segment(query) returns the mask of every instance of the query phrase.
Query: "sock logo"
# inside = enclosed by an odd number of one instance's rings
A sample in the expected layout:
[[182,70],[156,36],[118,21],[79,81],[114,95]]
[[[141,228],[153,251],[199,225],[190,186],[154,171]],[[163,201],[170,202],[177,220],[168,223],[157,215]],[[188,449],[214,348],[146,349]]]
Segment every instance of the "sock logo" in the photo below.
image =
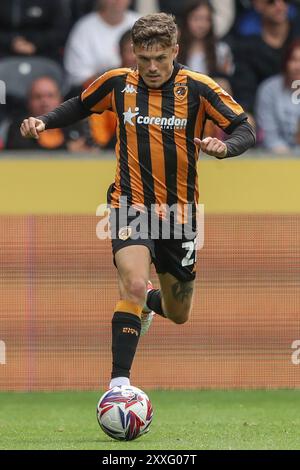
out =
[[122,331],[124,332],[122,333],[132,334],[136,334],[134,335],[139,336],[137,330],[133,329],[134,328],[124,327]]

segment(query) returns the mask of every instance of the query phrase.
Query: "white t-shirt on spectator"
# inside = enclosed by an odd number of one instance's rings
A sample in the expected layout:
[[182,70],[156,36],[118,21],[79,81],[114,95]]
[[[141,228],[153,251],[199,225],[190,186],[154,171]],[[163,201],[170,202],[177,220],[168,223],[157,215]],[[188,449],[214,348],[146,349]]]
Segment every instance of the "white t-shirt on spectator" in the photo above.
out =
[[66,45],[64,62],[65,68],[68,73],[69,79],[71,85],[80,85],[85,81],[94,76],[99,75],[109,69],[120,66],[119,41],[123,33],[132,28],[133,24],[140,17],[136,13],[129,11],[125,13],[124,21],[117,25],[112,26],[105,22],[97,12],[93,12],[85,16],[76,23],[71,31]]

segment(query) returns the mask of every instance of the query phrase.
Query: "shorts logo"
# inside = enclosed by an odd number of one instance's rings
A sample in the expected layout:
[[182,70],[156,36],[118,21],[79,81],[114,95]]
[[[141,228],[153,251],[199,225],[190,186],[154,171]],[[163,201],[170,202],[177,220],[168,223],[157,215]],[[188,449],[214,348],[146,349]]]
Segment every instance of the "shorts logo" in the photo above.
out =
[[123,227],[119,230],[118,235],[119,239],[123,240],[121,241],[126,241],[127,239],[131,237],[132,233],[132,227],[128,226],[124,227]]
[[127,84],[123,90],[122,89],[122,93],[135,94],[133,93],[137,94],[137,91],[135,87],[134,86],[134,85]]
[[187,95],[188,91],[188,87],[186,85],[178,84],[174,86],[174,92],[175,98],[176,98],[181,101],[185,99]]

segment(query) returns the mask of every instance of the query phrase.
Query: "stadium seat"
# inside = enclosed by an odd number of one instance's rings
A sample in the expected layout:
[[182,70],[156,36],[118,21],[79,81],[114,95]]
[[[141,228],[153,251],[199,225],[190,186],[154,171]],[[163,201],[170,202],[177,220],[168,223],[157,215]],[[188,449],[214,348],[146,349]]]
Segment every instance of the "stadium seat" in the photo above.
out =
[[60,65],[54,61],[50,59],[42,57],[30,57],[26,58],[22,57],[13,57],[0,60],[0,79],[6,83],[6,92],[7,96],[22,100],[25,100],[27,95],[28,89],[33,80],[42,76],[49,76],[57,81],[63,96],[67,93],[69,89],[65,79],[64,71]]

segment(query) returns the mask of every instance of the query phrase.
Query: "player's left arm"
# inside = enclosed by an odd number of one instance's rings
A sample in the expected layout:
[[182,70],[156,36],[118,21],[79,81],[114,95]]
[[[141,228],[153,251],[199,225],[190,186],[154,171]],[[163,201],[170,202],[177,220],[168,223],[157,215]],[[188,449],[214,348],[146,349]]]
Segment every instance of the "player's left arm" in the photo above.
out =
[[239,123],[232,133],[230,138],[224,141],[211,137],[207,137],[202,140],[198,138],[194,139],[195,143],[199,146],[202,151],[207,154],[215,157],[220,159],[232,157],[240,155],[250,148],[255,145],[256,139],[255,132],[253,128],[247,120]]
[[223,142],[217,138],[207,137],[204,139],[195,138],[195,143],[202,151],[219,159],[237,156],[240,155],[250,148],[255,145],[256,140],[255,131],[248,121],[247,116],[242,107],[225,91],[214,81],[207,78],[206,83],[199,84],[199,89],[205,112],[209,118],[213,120],[220,128],[231,136]]

